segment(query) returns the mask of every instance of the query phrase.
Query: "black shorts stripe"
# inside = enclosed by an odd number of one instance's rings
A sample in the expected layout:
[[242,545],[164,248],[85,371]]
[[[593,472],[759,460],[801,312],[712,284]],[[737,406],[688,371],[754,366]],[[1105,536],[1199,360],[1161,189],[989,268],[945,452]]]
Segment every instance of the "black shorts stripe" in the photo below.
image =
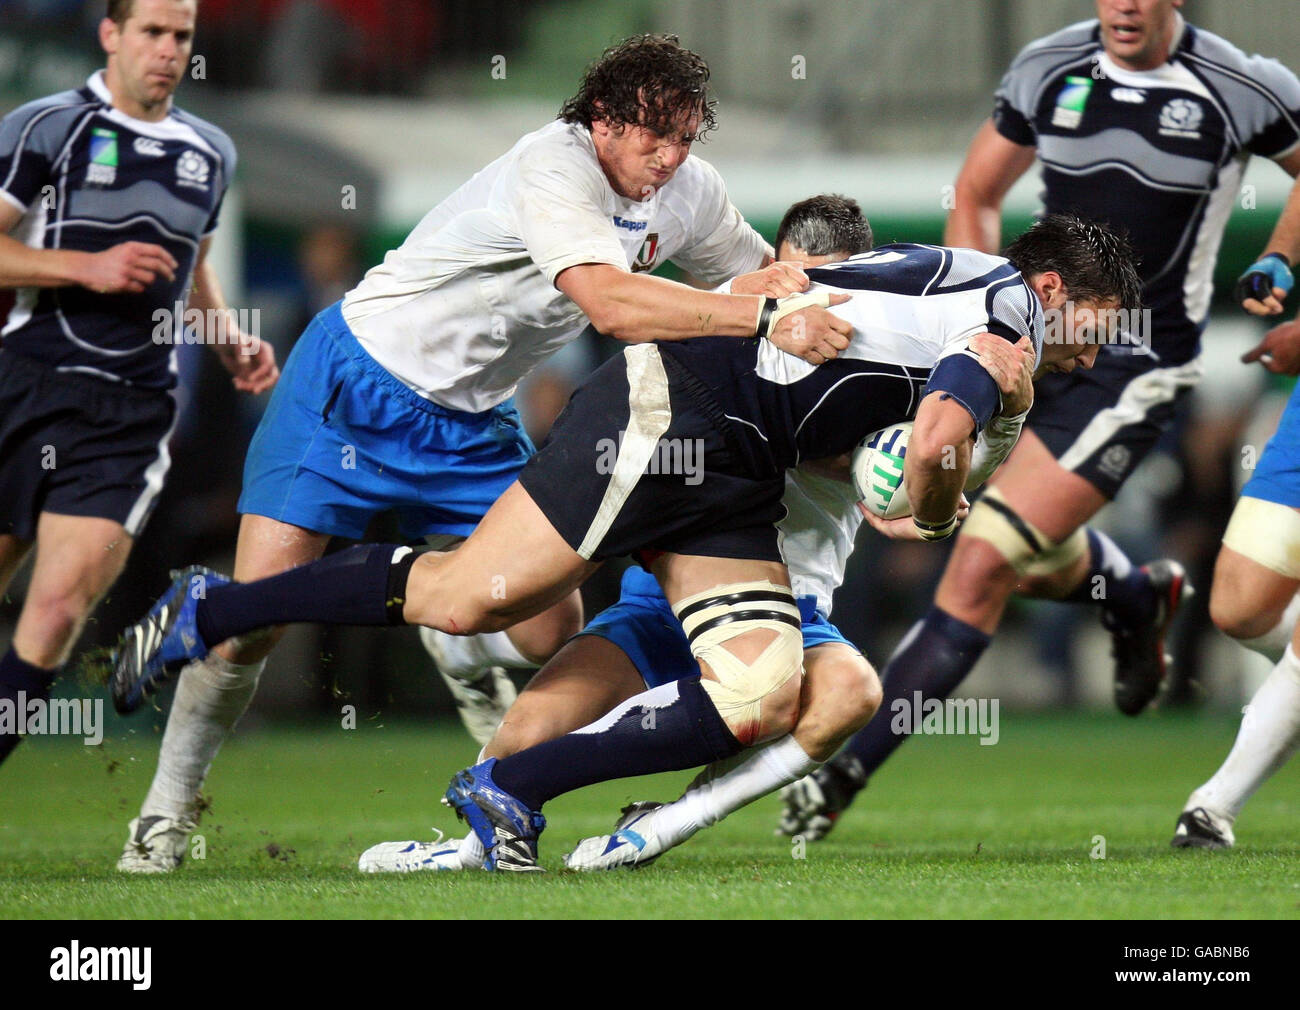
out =
[[769,590],[753,590],[713,597],[692,603],[677,613],[678,619],[683,622],[697,612],[714,606],[729,606],[740,603],[759,601],[767,601],[794,605],[793,593],[783,594]]

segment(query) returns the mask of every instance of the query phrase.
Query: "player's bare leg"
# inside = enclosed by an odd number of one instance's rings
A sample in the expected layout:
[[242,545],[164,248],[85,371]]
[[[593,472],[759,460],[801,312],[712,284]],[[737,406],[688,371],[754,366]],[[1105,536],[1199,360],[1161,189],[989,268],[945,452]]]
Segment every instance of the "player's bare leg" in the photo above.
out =
[[1216,563],[1209,607],[1212,620],[1221,631],[1276,663],[1280,660],[1300,617],[1299,580],[1284,575],[1225,545],[1220,550]]
[[[95,606],[121,573],[134,541],[121,524],[105,518],[61,515],[45,512],[38,519],[34,567],[24,603],[9,650],[0,659],[0,696],[17,704],[20,692],[25,699],[48,698],[49,690]],[[6,536],[0,570],[6,586],[25,553],[21,542]],[[0,735],[0,762],[16,747],[21,738],[15,734]]]
[[[190,663],[180,674],[163,737],[156,772],[139,814],[129,825],[127,842],[117,865],[124,872],[153,873],[172,871],[184,857],[191,834],[197,824],[199,792],[220,747],[250,703],[269,653],[285,629],[272,628],[222,643],[203,658]],[[234,574],[236,581],[246,582],[274,575],[322,557],[330,537],[262,516],[248,514],[241,519]]]

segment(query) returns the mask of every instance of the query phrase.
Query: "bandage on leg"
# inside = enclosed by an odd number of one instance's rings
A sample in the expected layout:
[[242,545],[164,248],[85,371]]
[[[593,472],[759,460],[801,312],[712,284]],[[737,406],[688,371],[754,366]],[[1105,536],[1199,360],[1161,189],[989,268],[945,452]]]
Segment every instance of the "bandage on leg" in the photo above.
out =
[[[680,600],[673,608],[686,633],[694,657],[708,667],[715,679],[704,678],[701,685],[729,728],[743,745],[757,743],[762,729],[763,702],[802,671],[803,646],[800,615],[790,588],[763,580],[718,587]],[[741,659],[733,650],[740,637],[756,631],[769,631],[775,636],[752,661]]]

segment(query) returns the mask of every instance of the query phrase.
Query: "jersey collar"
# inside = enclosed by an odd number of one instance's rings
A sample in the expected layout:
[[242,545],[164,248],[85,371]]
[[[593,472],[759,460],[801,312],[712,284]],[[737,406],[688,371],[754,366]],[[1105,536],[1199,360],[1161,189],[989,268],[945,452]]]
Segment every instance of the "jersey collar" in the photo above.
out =
[[211,151],[210,146],[199,137],[192,128],[180,122],[175,116],[175,106],[170,110],[167,117],[156,123],[134,118],[113,106],[113,99],[104,79],[104,71],[100,69],[91,74],[86,83],[87,89],[106,106],[101,114],[138,134],[156,139],[181,141],[199,146]]

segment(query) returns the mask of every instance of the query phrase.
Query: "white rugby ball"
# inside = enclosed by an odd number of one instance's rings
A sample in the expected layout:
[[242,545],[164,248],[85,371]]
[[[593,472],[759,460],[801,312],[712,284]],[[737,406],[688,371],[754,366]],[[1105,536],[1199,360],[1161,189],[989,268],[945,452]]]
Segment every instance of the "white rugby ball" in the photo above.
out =
[[870,434],[855,448],[851,463],[852,480],[860,501],[874,514],[885,519],[899,518],[912,514],[904,481],[904,460],[913,425],[910,421],[888,426]]

